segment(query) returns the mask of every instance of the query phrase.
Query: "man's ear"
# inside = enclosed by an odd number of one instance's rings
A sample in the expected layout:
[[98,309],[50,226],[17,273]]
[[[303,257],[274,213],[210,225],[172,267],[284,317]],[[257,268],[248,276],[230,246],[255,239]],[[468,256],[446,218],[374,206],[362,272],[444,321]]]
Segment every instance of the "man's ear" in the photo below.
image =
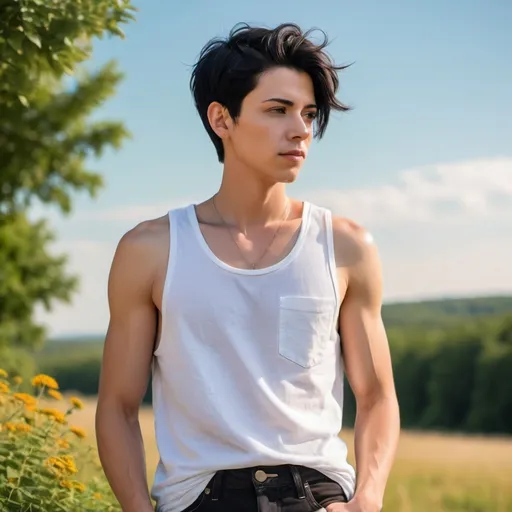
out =
[[229,133],[229,129],[232,124],[232,120],[226,107],[221,104],[217,102],[212,102],[209,106],[207,111],[207,115],[209,123],[212,129],[219,138],[224,140],[228,137]]

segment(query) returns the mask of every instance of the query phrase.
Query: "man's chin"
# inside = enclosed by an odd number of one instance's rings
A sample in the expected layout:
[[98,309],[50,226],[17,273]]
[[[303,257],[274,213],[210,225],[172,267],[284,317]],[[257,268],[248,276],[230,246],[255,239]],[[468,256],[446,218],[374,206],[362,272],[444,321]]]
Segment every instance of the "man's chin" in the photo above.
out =
[[287,173],[286,172],[282,178],[282,183],[292,183],[296,181],[298,177],[300,172],[300,168],[296,168],[298,169],[290,169]]
[[284,169],[282,168],[274,174],[276,181],[280,183],[292,183],[296,181],[299,175],[302,166],[296,166],[292,167],[290,166]]
[[272,184],[276,184],[280,183],[287,184],[292,183],[296,181],[299,175],[302,166],[289,166],[285,168],[281,167],[268,170],[268,168],[264,174],[265,178],[264,179]]

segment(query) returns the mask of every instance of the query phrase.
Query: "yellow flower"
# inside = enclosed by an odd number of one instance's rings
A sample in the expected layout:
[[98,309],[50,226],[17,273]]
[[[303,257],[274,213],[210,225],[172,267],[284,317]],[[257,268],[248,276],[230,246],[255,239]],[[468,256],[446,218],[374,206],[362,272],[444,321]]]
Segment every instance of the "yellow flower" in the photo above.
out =
[[82,410],[84,408],[84,404],[83,403],[79,398],[75,397],[71,397],[70,399],[70,403],[72,404],[74,408]]
[[62,394],[60,392],[53,389],[49,389],[48,391],[48,395],[58,401],[62,400],[63,398]]
[[74,483],[73,481],[74,487],[74,488],[80,492],[85,492],[86,488],[86,487],[83,483],[76,481]]
[[32,413],[37,410],[36,409],[37,403],[32,403],[34,404],[26,404],[24,409],[25,409],[24,413],[24,417],[28,419],[30,418],[31,419],[33,418],[33,414]]
[[45,461],[45,465],[57,476],[61,476],[63,474],[73,474],[78,472],[74,460],[69,456],[63,455],[59,457],[52,456]]
[[98,500],[102,500],[102,498],[103,498],[101,494],[97,492],[96,491],[93,495],[94,499]]
[[65,465],[67,470],[71,473],[77,473],[78,471],[74,460],[72,456],[66,455],[62,455],[60,458],[63,462]]
[[22,377],[18,376],[15,376],[13,379],[14,384],[16,385],[20,385],[23,381]]
[[66,469],[65,465],[60,458],[56,457],[50,457],[45,461],[45,465],[55,474],[58,475]]
[[70,426],[70,431],[78,437],[82,439],[86,437],[86,431],[80,427],[72,426],[71,428]]
[[70,445],[68,441],[64,439],[59,439],[57,440],[57,444],[61,449],[65,449],[69,448]]
[[0,368],[0,377],[3,378],[8,378],[8,374],[5,370]]
[[43,374],[37,374],[32,380],[32,385],[35,387],[46,387],[50,389],[58,390],[59,386],[56,380],[53,378],[47,375]]
[[17,431],[22,432],[29,432],[31,429],[30,425],[29,425],[25,423],[16,423],[8,422],[3,425],[4,426],[6,430],[13,432]]
[[35,397],[26,393],[14,393],[14,398],[24,403],[26,406],[31,407],[35,406],[37,402],[35,398]]
[[5,394],[9,393],[10,389],[8,385],[9,384],[3,383],[5,382],[0,382],[0,393]]
[[86,486],[83,483],[76,481],[65,480],[67,479],[59,481],[60,486],[70,489],[75,489],[79,491],[79,492],[83,492],[86,490]]
[[59,423],[64,424],[66,423],[66,417],[64,413],[56,409],[50,408],[42,408],[44,409],[39,409],[38,412],[47,416],[53,419]]

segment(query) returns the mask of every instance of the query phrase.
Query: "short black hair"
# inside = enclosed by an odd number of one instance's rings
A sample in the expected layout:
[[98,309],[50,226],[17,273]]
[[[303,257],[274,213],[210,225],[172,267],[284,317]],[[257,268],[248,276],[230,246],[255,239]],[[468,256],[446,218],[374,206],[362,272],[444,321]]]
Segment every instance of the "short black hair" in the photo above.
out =
[[314,29],[303,32],[298,25],[291,23],[282,24],[273,29],[252,27],[244,23],[235,25],[226,39],[215,38],[209,41],[201,50],[198,60],[193,68],[190,85],[195,104],[202,121],[217,151],[219,162],[224,162],[224,150],[222,141],[211,128],[207,115],[208,106],[214,101],[224,105],[234,120],[239,116],[243,99],[255,88],[262,73],[274,67],[283,66],[308,73],[312,80],[318,109],[315,136],[321,138],[326,130],[331,110],[346,111],[351,109],[336,98],[336,94],[339,84],[337,72],[349,67],[336,65],[325,51],[328,41],[327,35],[322,31],[323,41],[315,45],[308,37]]

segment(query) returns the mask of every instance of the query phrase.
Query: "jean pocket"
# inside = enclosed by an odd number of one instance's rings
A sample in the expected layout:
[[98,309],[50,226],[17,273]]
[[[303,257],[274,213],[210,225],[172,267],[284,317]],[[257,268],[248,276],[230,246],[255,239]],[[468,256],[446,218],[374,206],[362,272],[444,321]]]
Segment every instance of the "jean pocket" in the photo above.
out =
[[306,499],[308,503],[312,509],[312,511],[316,511],[325,510],[325,509],[315,498],[308,482],[304,482],[304,487]]
[[181,512],[191,512],[198,511],[201,506],[204,503],[206,495],[204,491],[203,491],[199,497],[189,506]]
[[281,356],[305,368],[310,368],[322,362],[328,345],[330,341],[334,315],[334,300],[312,297],[285,296],[280,298],[279,325],[279,352]]
[[347,503],[348,499],[346,494],[340,484],[326,477],[320,480],[306,481],[304,483],[307,498],[310,503],[318,506],[324,508],[333,503]]

